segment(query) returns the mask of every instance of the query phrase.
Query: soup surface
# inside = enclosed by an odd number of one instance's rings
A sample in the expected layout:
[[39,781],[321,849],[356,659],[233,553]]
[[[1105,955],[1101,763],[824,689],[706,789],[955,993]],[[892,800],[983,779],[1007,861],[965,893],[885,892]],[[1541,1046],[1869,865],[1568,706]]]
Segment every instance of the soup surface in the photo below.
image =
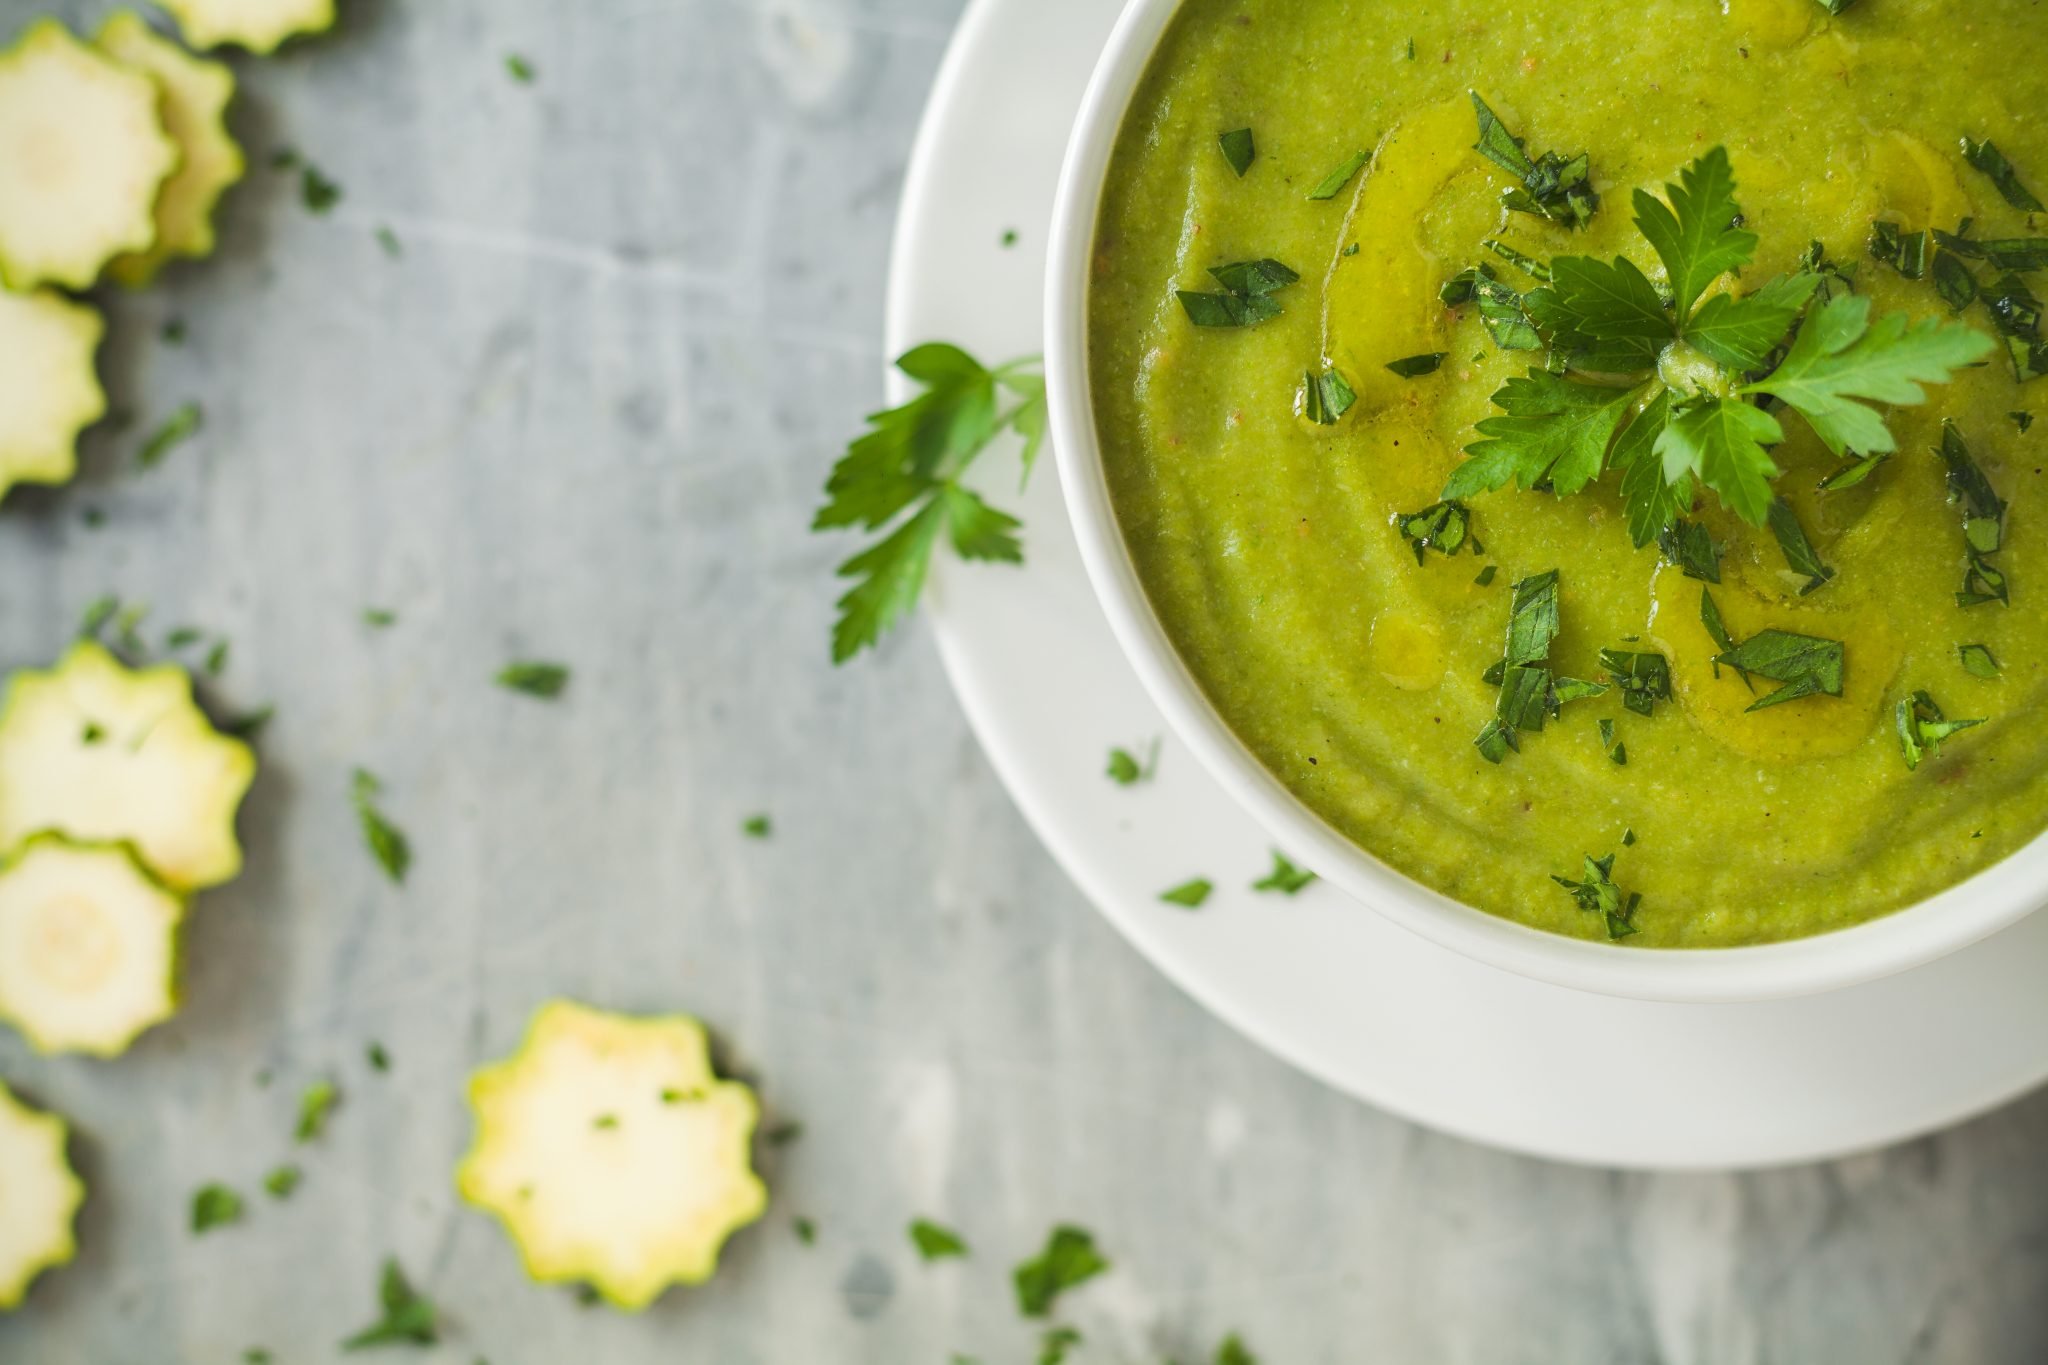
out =
[[[1833,930],[1914,902],[2005,856],[2048,826],[2048,736],[2039,711],[2048,674],[2048,378],[2031,378],[2024,301],[2048,287],[2048,255],[1913,260],[1929,227],[1999,241],[2048,236],[2048,217],[2008,200],[2048,189],[2048,9],[2040,0],[1862,0],[1837,17],[1813,0],[1659,0],[1642,7],[1509,0],[1187,0],[1137,92],[1108,175],[1090,299],[1090,363],[1099,429],[1120,521],[1155,610],[1219,711],[1276,775],[1333,825],[1391,866],[1459,900],[1549,931],[1656,946],[1736,946]],[[1533,258],[1627,256],[1669,300],[1668,274],[1634,222],[1633,191],[1654,193],[1713,147],[1725,147],[1753,260],[1706,289],[1743,296],[1812,262],[1812,242],[1851,276],[1813,284],[1809,313],[1845,296],[1886,314],[1967,324],[1998,345],[1914,406],[1879,407],[1898,451],[1854,478],[1799,412],[1778,408],[1779,526],[1749,524],[1711,490],[1686,499],[1694,550],[1634,544],[1616,463],[1571,497],[1547,481],[1460,493],[1465,543],[1418,548],[1403,516],[1438,506],[1499,389],[1563,346],[1509,350],[1448,281],[1483,261],[1510,300],[1542,284],[1486,242]],[[1504,726],[1515,748],[1474,743],[1505,710],[1500,672],[1518,583],[1557,570],[1557,632],[1540,661],[1557,696]],[[1598,206],[1580,227],[1560,192],[1544,200],[1564,220],[1503,205],[1517,177],[1479,154],[1475,91],[1534,156],[1587,154]],[[1713,660],[1774,630],[1837,646],[1840,676],[1772,662],[1812,694],[1751,710],[1783,683]],[[1637,387],[1631,408],[1707,395],[1759,408],[1690,348],[1663,357],[1675,388]],[[1940,449],[1945,419],[2006,507],[2001,517],[1952,494]],[[1662,657],[1669,697],[1648,676],[1629,697],[1606,650]],[[2004,186],[1964,141],[1989,140],[2012,168]],[[1275,260],[1300,278],[1225,272],[1214,266]],[[1373,156],[1325,198],[1310,195],[1361,150]],[[1873,222],[1891,223],[1903,247],[1873,258]],[[1415,356],[1442,356],[1426,374],[1386,368]],[[1570,679],[1609,684],[1605,694],[1574,697]],[[1703,618],[1703,590],[1722,620],[1719,643]],[[1984,298],[1956,297],[1958,264]]]

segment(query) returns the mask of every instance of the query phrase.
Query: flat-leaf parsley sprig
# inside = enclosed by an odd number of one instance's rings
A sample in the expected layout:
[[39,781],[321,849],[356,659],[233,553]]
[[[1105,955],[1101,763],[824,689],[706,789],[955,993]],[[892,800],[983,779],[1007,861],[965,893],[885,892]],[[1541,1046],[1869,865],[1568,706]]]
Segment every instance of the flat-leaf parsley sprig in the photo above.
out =
[[1502,414],[1487,419],[1441,495],[1451,501],[1516,483],[1569,496],[1617,467],[1633,542],[1644,546],[1689,509],[1702,485],[1751,525],[1766,525],[1780,471],[1769,452],[1786,434],[1767,401],[1799,413],[1834,454],[1872,457],[1897,449],[1878,404],[1919,404],[1927,397],[1921,385],[1940,382],[1995,350],[1993,338],[1965,324],[1893,314],[1872,321],[1868,298],[1822,289],[1826,277],[1812,268],[1777,278],[1748,294],[1707,294],[1714,282],[1752,260],[1759,238],[1743,227],[1729,155],[1717,146],[1686,167],[1663,201],[1640,189],[1634,193],[1635,223],[1665,268],[1667,284],[1660,288],[1632,260],[1563,255],[1550,262],[1550,280],[1524,297],[1525,313],[1549,346],[1552,364],[1511,380],[1492,397]]
[[825,487],[827,502],[814,517],[813,530],[856,527],[870,531],[894,529],[837,568],[837,575],[858,580],[841,598],[832,641],[833,663],[842,663],[892,629],[917,602],[935,545],[945,537],[963,559],[1021,563],[1020,521],[992,507],[959,482],[965,470],[998,435],[1009,430],[1023,437],[1022,462],[1026,479],[1043,442],[1046,420],[1044,381],[1035,356],[988,368],[956,345],[929,342],[904,354],[895,364],[925,390],[902,405],[869,415],[869,431],[854,440],[834,467]]

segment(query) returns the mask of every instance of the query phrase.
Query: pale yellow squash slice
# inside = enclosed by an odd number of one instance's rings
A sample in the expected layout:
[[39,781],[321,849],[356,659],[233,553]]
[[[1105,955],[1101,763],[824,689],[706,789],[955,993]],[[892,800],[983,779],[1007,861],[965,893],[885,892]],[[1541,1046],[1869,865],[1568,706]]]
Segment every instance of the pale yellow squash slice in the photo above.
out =
[[0,289],[0,498],[17,482],[56,484],[68,481],[76,471],[76,443],[79,432],[104,414],[107,401],[95,371],[95,355],[105,328],[99,311],[46,288],[23,294]]
[[68,1130],[62,1118],[29,1107],[0,1082],[0,1312],[19,1306],[31,1283],[41,1272],[67,1264],[77,1252],[73,1221],[86,1192],[84,1184],[70,1166],[66,1154]]
[[156,236],[154,209],[161,185],[178,168],[179,148],[160,122],[158,85],[147,76],[124,67],[74,37],[56,20],[34,22],[0,60],[0,283],[19,290],[47,282],[78,290],[89,286],[115,254],[148,250]]
[[174,891],[190,891],[230,880],[241,868],[242,852],[234,830],[235,812],[255,773],[255,758],[246,744],[217,732],[193,700],[190,677],[175,664],[130,670],[98,643],[80,640],[51,671],[22,671],[13,676],[0,709],[0,847],[10,847],[33,834],[51,830],[81,842],[128,842],[151,873]]
[[177,21],[188,43],[198,49],[209,49],[223,45],[236,45],[258,55],[272,53],[285,39],[296,35],[323,32],[332,27],[335,17],[334,0],[157,0]]
[[222,193],[241,178],[246,167],[243,152],[225,127],[225,112],[235,90],[234,76],[223,63],[194,57],[150,28],[138,15],[122,10],[107,19],[93,39],[97,46],[117,61],[154,79],[162,91],[161,115],[165,126],[182,151],[180,168],[163,184],[155,206],[156,242],[148,250],[119,256],[110,263],[107,273],[129,288],[146,285],[166,262],[176,257],[203,258],[214,250],[213,212]]
[[474,1074],[468,1090],[476,1121],[475,1143],[458,1167],[457,1184],[463,1199],[498,1216],[536,1282],[585,1282],[618,1308],[640,1311],[674,1283],[695,1284],[711,1276],[726,1237],[764,1212],[767,1191],[750,1166],[750,1143],[759,1108],[749,1087],[714,1076],[703,1027],[686,1016],[632,1017],[558,1000],[539,1008],[517,1053]]
[[172,1016],[178,1004],[178,940],[186,902],[153,880],[123,845],[76,845],[54,834],[33,838],[0,867],[0,1019],[15,1026],[39,1051],[119,1056],[142,1031]]

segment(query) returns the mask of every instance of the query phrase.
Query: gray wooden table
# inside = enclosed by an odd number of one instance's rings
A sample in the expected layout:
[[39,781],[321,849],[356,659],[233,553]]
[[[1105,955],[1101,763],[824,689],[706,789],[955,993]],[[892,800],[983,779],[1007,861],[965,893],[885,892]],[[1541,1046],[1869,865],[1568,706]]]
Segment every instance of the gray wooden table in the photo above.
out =
[[[219,256],[111,306],[108,387],[135,425],[95,433],[77,486],[11,496],[0,514],[0,667],[48,661],[101,592],[151,604],[147,634],[187,621],[232,638],[220,704],[277,707],[244,823],[248,873],[197,908],[185,1012],[116,1063],[40,1059],[0,1032],[0,1074],[76,1120],[91,1194],[80,1258],[0,1324],[7,1365],[228,1365],[260,1345],[282,1365],[335,1359],[335,1341],[371,1317],[377,1265],[395,1253],[451,1322],[435,1361],[933,1365],[1034,1360],[1006,1275],[1059,1218],[1094,1228],[1117,1268],[1070,1303],[1091,1363],[1202,1361],[1233,1327],[1272,1365],[1332,1362],[1729,1365],[2048,1361],[2048,1097],[1887,1154],[1759,1176],[1645,1177],[1546,1166],[1431,1135],[1329,1092],[1254,1049],[1172,990],[1094,915],[1020,822],[972,742],[919,630],[851,669],[826,665],[832,566],[847,545],[805,531],[824,468],[880,387],[884,255],[913,127],[959,0],[347,0],[340,32],[251,63],[237,120],[255,168],[228,205]],[[732,1244],[716,1281],[628,1318],[527,1283],[497,1227],[453,1198],[449,1171],[469,1138],[460,1078],[513,1043],[531,1006],[557,992],[616,1007],[698,1012],[804,1138],[770,1156],[771,1214]],[[386,885],[363,850],[347,796],[352,766],[375,770],[418,855],[404,887]],[[569,695],[551,706],[494,689],[491,673],[519,655],[573,663]],[[195,1241],[184,1225],[191,1190],[218,1178],[252,1197],[246,1222]],[[204,433],[149,471],[134,465],[142,432],[188,398],[204,404]],[[289,144],[343,187],[340,204],[314,217],[268,156]],[[346,1095],[324,1141],[293,1152],[298,1090],[327,1075]],[[903,1234],[920,1213],[958,1226],[974,1258],[926,1269]],[[265,1170],[296,1156],[307,1178],[289,1204],[256,1192]],[[0,32],[43,6],[0,0]],[[772,814],[772,840],[741,837],[752,812]],[[505,74],[514,51],[538,70],[530,87]],[[362,1060],[373,1039],[394,1058],[382,1076]],[[398,613],[385,631],[360,623],[367,605]]]

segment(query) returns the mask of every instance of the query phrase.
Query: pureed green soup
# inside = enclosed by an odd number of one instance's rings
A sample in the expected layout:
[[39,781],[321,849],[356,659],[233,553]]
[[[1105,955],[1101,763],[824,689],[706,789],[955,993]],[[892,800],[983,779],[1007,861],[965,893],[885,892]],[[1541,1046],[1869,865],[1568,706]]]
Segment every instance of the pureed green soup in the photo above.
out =
[[[2048,189],[2048,7],[2035,0],[1862,0],[1835,17],[1813,0],[1679,0],[1611,7],[1487,0],[1187,0],[1139,88],[1109,170],[1089,306],[1093,397],[1118,516],[1153,604],[1198,680],[1235,731],[1304,802],[1392,867],[1473,906],[1558,933],[1664,947],[1751,944],[1841,928],[1916,901],[2007,855],[2048,825],[2047,733],[2037,719],[2048,654],[2048,568],[2039,522],[2048,439],[2048,358],[2034,295],[2048,288],[2048,215],[2019,206]],[[1686,167],[1696,176],[1674,278],[1634,220],[1638,188],[1662,203]],[[1886,375],[1932,369],[1924,406],[1877,404]]]

